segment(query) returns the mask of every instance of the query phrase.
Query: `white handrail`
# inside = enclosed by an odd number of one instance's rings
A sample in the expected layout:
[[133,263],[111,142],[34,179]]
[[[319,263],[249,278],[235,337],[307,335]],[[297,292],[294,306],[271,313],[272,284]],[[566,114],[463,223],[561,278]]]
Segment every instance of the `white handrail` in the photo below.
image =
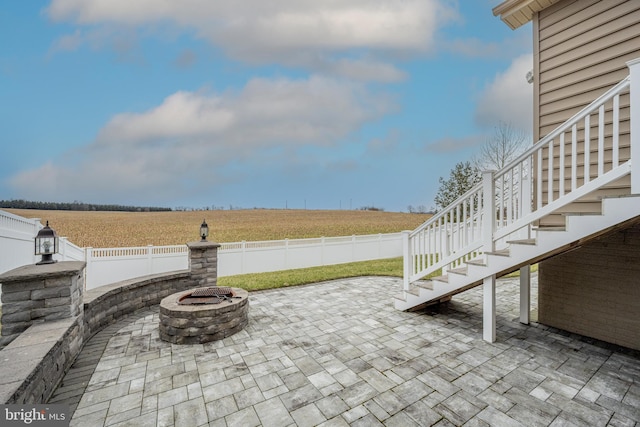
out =
[[[620,160],[619,124],[620,116],[620,94],[630,87],[631,76],[628,76],[540,140],[496,173],[483,176],[484,188],[482,183],[476,185],[449,205],[407,235],[405,242],[404,290],[408,291],[411,283],[441,268],[454,267],[484,251],[492,251],[497,244],[515,236],[530,237],[532,223],[604,185],[630,173],[630,162]],[[581,176],[577,175],[578,143],[583,140],[585,144],[584,164],[590,165],[591,119],[592,114],[598,114],[598,120],[594,124],[597,128],[597,169],[595,176],[587,165]],[[604,128],[605,103],[612,100],[613,126],[612,146],[606,148],[613,150],[611,168],[605,172],[605,159]],[[578,126],[584,124],[584,137],[578,141]],[[567,166],[565,147],[569,144],[571,148],[569,155],[571,164]],[[559,149],[558,165],[554,161],[554,147]],[[547,164],[547,173],[543,176],[543,159]],[[542,198],[546,187],[548,196],[545,203]],[[495,211],[486,209],[488,203],[495,207]],[[567,178],[570,186],[570,190],[564,190]],[[534,193],[538,202],[533,206]],[[558,182],[557,192],[553,183]],[[547,152],[547,156],[543,157],[543,150]],[[534,174],[534,164],[537,168]]]

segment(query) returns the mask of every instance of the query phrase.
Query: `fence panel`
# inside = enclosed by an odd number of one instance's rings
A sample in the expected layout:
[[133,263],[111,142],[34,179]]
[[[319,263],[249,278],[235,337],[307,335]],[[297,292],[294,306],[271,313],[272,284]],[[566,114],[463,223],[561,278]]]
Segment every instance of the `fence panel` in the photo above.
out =
[[281,270],[312,267],[396,257],[402,256],[402,233],[397,233],[386,234],[307,239],[301,239],[261,242],[247,242],[227,243],[223,244],[218,253],[219,262],[218,269],[218,276],[222,277],[241,274],[277,271]]
[[87,263],[86,272],[86,288],[91,289],[108,284],[146,275],[188,269],[188,248],[184,245],[173,246],[116,248],[86,248]]
[[0,273],[19,267],[23,265],[32,264],[35,262],[34,248],[34,238],[38,231],[43,227],[38,219],[27,219],[4,211],[0,211]]
[[[15,215],[5,211],[0,210],[0,273],[2,273],[21,266],[36,263],[40,259],[34,255],[34,239],[38,232],[43,226],[38,218],[29,219]],[[85,261],[84,249],[79,247],[68,241],[67,237],[59,237],[59,253],[54,255],[54,259],[58,261]]]

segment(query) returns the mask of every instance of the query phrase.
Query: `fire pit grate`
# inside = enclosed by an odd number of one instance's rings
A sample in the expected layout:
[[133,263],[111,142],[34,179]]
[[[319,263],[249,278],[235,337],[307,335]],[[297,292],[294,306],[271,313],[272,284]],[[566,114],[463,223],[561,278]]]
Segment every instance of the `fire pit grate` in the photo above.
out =
[[203,288],[195,289],[191,294],[192,297],[209,297],[221,295],[227,295],[231,296],[233,294],[232,290],[228,287],[211,287],[207,288]]
[[230,287],[210,287],[208,288],[200,288],[195,290],[178,301],[178,305],[187,305],[210,304],[218,304],[224,301],[228,301],[236,298]]

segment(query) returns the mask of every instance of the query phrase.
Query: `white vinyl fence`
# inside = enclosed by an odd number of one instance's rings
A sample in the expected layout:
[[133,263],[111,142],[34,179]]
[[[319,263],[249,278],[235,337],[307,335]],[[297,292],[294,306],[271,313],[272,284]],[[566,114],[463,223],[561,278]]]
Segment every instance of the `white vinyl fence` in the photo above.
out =
[[[223,243],[218,252],[218,277],[242,274],[267,272],[397,257],[403,256],[402,233],[372,235],[251,242]],[[187,245],[116,248],[80,248],[61,236],[59,240],[60,252],[53,257],[60,261],[86,261],[85,280],[86,289],[90,289],[116,282],[143,276],[187,269],[189,263]],[[28,219],[0,210],[0,273],[23,265],[32,264],[40,259],[34,255],[34,237],[43,226],[38,219]]]
[[[341,237],[250,242],[222,243],[218,251],[218,276],[222,277],[241,274],[266,272],[396,257],[402,256],[402,233],[384,234]],[[186,245],[176,246],[155,246],[124,248],[86,248],[86,288],[90,289],[119,281],[146,275],[188,269],[188,249]]]
[[220,247],[218,258],[218,273],[219,277],[241,274],[284,270],[354,262],[396,257],[402,256],[402,233],[385,234],[322,238],[254,242],[225,243]]
[[90,289],[117,282],[151,274],[157,274],[186,269],[188,268],[188,249],[186,245],[166,246],[150,246],[143,247],[111,248],[86,248],[86,259],[87,263],[85,276],[86,288]]

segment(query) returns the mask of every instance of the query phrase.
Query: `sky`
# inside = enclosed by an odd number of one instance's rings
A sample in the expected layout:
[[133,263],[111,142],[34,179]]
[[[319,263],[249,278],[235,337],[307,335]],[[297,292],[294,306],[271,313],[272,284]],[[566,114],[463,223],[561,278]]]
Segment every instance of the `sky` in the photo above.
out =
[[410,206],[432,208],[440,177],[447,176],[456,163],[471,159],[501,121],[531,134],[532,88],[524,76],[532,67],[531,24],[513,31],[491,13],[500,0],[259,0],[225,1],[199,0],[35,0],[2,2],[0,10],[0,199],[201,208],[356,209],[367,207],[406,212]]

